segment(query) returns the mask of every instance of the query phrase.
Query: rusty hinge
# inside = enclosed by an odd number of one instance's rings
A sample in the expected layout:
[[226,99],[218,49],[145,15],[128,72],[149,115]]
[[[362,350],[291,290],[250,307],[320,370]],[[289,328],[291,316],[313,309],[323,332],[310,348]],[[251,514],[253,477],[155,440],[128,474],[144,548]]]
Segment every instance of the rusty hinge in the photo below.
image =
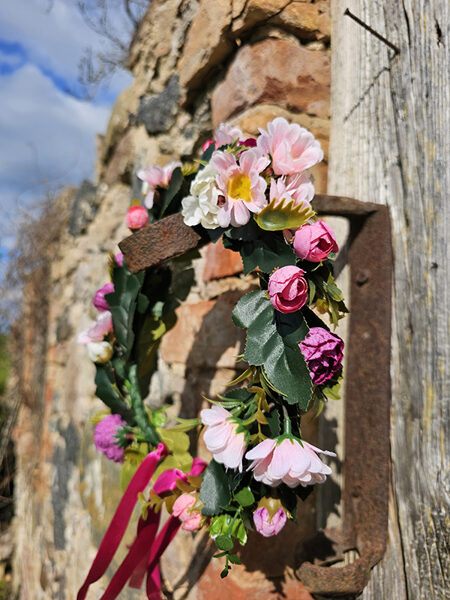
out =
[[[351,277],[349,338],[347,346],[347,371],[345,399],[345,449],[343,493],[343,525],[340,531],[325,531],[338,557],[348,550],[356,550],[360,556],[351,564],[341,568],[328,566],[330,561],[323,564],[303,563],[298,571],[299,578],[312,593],[332,597],[359,594],[368,582],[371,568],[384,556],[387,540],[390,458],[390,355],[391,321],[392,254],[389,210],[384,206],[342,197],[316,195],[313,205],[317,213],[348,218],[350,223],[347,257]],[[155,223],[125,239],[119,245],[130,269],[134,272],[163,262],[206,243],[206,238],[184,224],[180,213]]]

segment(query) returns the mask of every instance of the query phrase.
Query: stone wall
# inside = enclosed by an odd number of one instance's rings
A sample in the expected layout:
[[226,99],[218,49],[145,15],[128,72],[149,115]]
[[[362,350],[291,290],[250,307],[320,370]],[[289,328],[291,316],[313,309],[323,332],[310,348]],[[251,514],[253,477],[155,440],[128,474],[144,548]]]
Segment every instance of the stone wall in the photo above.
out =
[[[24,303],[29,315],[23,329],[26,342],[22,371],[23,401],[15,433],[18,464],[15,533],[15,574],[21,600],[74,599],[120,496],[118,485],[119,469],[94,451],[89,417],[103,406],[94,396],[93,367],[75,336],[96,315],[91,305],[92,294],[107,279],[107,251],[117,251],[117,242],[128,234],[123,220],[131,198],[140,192],[135,170],[153,164],[163,164],[175,157],[192,158],[220,121],[229,120],[251,135],[279,114],[310,129],[328,151],[330,66],[328,1],[271,0],[153,0],[130,48],[130,65],[136,80],[117,100],[105,135],[98,139],[98,158],[95,184],[85,183],[76,192],[60,199],[60,209],[66,213],[65,230],[53,249],[46,273],[46,297],[43,303],[36,302],[37,284],[30,281]],[[177,325],[164,339],[149,401],[156,403],[171,397],[175,410],[185,416],[195,415],[201,407],[203,395],[215,395],[232,378],[242,343],[241,333],[231,324],[231,310],[239,295],[253,284],[251,279],[242,277],[240,258],[218,246],[208,246],[196,262],[196,283],[184,305],[179,309]],[[252,538],[242,554],[244,566],[235,568],[225,582],[219,582],[220,561],[209,562],[214,550],[202,535],[180,534],[163,559],[162,570],[168,598],[204,599],[211,598],[276,598],[283,592],[289,598],[311,598],[293,575],[304,554],[301,542],[315,531],[314,494],[301,509],[298,526],[290,525],[276,541]],[[325,192],[327,161],[313,169],[317,192]],[[142,598],[141,592],[129,590],[121,598]],[[95,599],[104,582],[96,587],[90,597]],[[315,424],[308,425],[313,436]]]

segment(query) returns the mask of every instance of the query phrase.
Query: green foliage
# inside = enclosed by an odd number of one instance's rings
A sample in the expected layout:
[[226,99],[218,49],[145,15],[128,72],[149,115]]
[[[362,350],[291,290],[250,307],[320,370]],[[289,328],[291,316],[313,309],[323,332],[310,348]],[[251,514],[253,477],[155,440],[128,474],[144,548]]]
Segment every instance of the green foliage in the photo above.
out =
[[311,379],[308,368],[298,345],[300,341],[304,339],[309,329],[303,316],[300,312],[284,314],[274,310],[265,292],[261,290],[247,294],[240,299],[233,311],[233,320],[236,325],[242,328],[247,328],[247,335],[244,358],[250,365],[262,366],[265,374],[269,381],[285,398],[288,403],[297,405],[303,411],[307,410],[312,391]]
[[142,286],[144,279],[144,272],[133,274],[126,268],[115,267],[113,271],[114,292],[106,295],[105,298],[111,310],[115,337],[122,350],[125,362],[130,355],[134,341],[133,321],[137,302],[137,298]]
[[255,498],[250,488],[248,486],[241,489],[238,493],[234,495],[234,499],[241,507],[246,507],[250,506],[255,503]]
[[142,432],[146,440],[151,446],[155,446],[160,442],[160,438],[151,423],[146,412],[140,391],[137,373],[137,364],[132,364],[129,370],[129,391],[131,404],[131,408],[134,414],[135,420]]
[[105,405],[109,407],[112,413],[117,413],[128,423],[132,425],[134,421],[133,413],[120,394],[115,383],[113,374],[109,365],[95,363],[96,371],[95,381],[96,385],[96,395]]
[[270,274],[275,268],[296,264],[296,257],[290,245],[286,244],[283,236],[281,232],[264,232],[257,226],[254,220],[250,220],[248,224],[242,227],[229,229],[225,232],[223,240],[224,246],[233,250],[240,252],[244,267],[244,273],[247,274],[258,268],[265,273]]
[[203,503],[202,514],[206,516],[211,516],[219,514],[222,510],[222,508],[228,505],[231,499],[231,494],[228,479],[222,465],[212,460],[204,473],[202,485],[200,491],[200,499]]
[[295,205],[293,200],[280,199],[274,198],[271,202],[260,211],[254,218],[259,227],[265,230],[272,231],[280,231],[286,229],[299,228],[315,215],[315,213],[310,206],[299,204]]

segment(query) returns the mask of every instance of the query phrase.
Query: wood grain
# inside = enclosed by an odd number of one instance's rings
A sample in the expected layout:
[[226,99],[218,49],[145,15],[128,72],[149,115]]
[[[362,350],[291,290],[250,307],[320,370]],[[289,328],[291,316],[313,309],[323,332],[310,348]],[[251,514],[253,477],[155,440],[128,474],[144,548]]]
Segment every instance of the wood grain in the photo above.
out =
[[[374,570],[371,581],[362,596],[366,600],[433,600],[447,597],[449,565],[447,516],[449,495],[447,458],[449,357],[449,286],[448,279],[449,247],[445,237],[450,226],[448,161],[450,141],[449,22],[450,12],[448,0],[406,0],[395,2],[376,0],[333,0],[332,119],[328,192],[388,205],[391,211],[395,262],[394,279],[392,362],[393,404],[391,422],[392,492],[389,525],[389,547],[384,559]],[[346,7],[401,49],[397,57],[388,47],[343,14]]]

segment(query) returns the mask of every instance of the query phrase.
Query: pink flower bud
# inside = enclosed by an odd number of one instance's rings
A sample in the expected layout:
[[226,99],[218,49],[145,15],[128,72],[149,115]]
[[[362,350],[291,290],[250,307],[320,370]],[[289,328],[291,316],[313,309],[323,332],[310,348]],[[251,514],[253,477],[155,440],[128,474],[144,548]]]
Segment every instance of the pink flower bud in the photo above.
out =
[[128,228],[132,231],[140,230],[147,225],[149,220],[147,211],[144,207],[140,206],[133,206],[128,209],[126,217],[126,224]]
[[109,311],[109,306],[104,296],[108,294],[114,292],[114,287],[113,283],[109,282],[104,285],[103,287],[96,291],[93,301],[94,306],[99,312]]
[[116,263],[119,267],[123,267],[123,253],[119,252],[114,257],[114,259]]
[[200,512],[191,510],[196,502],[196,496],[192,493],[184,493],[175,500],[173,507],[173,516],[178,517],[183,524],[182,529],[190,531],[194,531],[200,528],[202,521],[202,516]]
[[206,151],[213,143],[215,142],[211,139],[205,142],[202,147],[202,153]]
[[279,533],[286,524],[287,518],[285,511],[281,507],[271,518],[266,507],[260,507],[253,514],[253,518],[256,530],[265,537],[270,537]]
[[308,286],[306,281],[303,277],[304,271],[296,266],[290,265],[278,269],[272,274],[269,280],[268,289],[270,300],[275,309],[283,313],[289,313],[297,311],[306,304],[308,296]]
[[338,246],[333,232],[329,226],[323,221],[318,221],[310,225],[305,225],[296,231],[293,244],[295,254],[300,258],[312,262],[319,262],[327,258],[330,253],[338,251]]

